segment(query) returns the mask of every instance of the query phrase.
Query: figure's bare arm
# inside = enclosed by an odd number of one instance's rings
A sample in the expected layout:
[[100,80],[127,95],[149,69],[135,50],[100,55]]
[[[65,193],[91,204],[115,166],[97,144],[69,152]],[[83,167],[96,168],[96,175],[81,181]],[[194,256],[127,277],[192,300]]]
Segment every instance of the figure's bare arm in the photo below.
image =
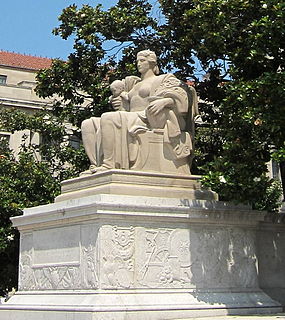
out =
[[153,101],[149,104],[148,109],[151,114],[156,115],[160,112],[165,108],[172,108],[174,104],[174,102],[172,98],[161,98],[163,99],[158,99],[154,101]]

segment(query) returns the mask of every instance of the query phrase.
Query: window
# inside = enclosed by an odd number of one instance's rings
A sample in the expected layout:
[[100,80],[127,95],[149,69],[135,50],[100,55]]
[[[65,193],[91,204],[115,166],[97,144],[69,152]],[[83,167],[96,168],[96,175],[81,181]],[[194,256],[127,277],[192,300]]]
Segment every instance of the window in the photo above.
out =
[[279,163],[276,163],[278,162],[272,160],[272,175],[274,179],[280,179],[280,170]]
[[69,144],[72,148],[77,149],[81,148],[80,147],[80,140],[77,136],[73,135],[69,136]]
[[7,80],[7,76],[5,75],[0,75],[0,85],[5,85]]
[[4,132],[0,131],[0,140],[1,140],[5,141],[9,143],[10,137],[11,134],[7,132]]
[[10,137],[10,133],[4,132],[0,132],[0,156],[3,152],[4,154],[9,148]]

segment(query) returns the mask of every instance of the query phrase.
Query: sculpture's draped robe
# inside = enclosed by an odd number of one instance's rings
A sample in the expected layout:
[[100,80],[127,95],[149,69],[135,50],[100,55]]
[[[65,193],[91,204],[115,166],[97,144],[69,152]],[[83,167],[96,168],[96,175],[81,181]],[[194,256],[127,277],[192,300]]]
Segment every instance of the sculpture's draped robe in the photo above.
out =
[[[114,132],[113,150],[110,152],[108,157],[104,154],[104,164],[114,168],[129,169],[134,166],[139,169],[139,163],[144,162],[148,152],[147,145],[141,143],[140,134],[150,130],[163,130],[163,142],[169,146],[173,153],[173,159],[181,159],[189,156],[193,148],[192,142],[194,135],[193,119],[197,112],[197,99],[195,89],[192,90],[185,85],[172,74],[156,76],[147,98],[149,103],[164,98],[170,98],[174,101],[170,108],[167,107],[154,116],[147,108],[142,111],[132,111],[132,109],[137,109],[138,106],[133,107],[131,106],[129,111],[124,111],[110,112],[103,114],[101,118],[92,118],[94,124],[97,128],[97,147],[100,151],[100,143],[107,139],[108,132],[102,131],[102,122],[108,118],[109,122],[111,121]],[[128,77],[124,79],[125,89],[128,93],[140,79],[136,77]]]

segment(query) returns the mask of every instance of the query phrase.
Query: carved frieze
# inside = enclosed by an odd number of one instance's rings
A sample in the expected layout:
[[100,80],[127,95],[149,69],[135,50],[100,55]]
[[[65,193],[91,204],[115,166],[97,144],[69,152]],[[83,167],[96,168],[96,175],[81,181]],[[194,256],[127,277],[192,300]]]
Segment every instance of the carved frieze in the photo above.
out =
[[94,289],[98,288],[97,262],[96,259],[96,248],[94,244],[90,243],[85,246],[81,246],[78,241],[78,249],[80,253],[80,261],[72,263],[64,262],[60,260],[56,262],[48,263],[40,265],[35,263],[35,245],[30,244],[30,248],[27,248],[26,243],[31,242],[32,234],[28,237],[22,237],[23,247],[21,251],[19,268],[20,273],[19,290],[64,290],[87,289]]
[[138,265],[138,282],[141,286],[146,287],[158,288],[161,287],[185,287],[190,285],[192,276],[191,269],[191,264],[190,235],[188,230],[158,229],[154,229],[150,230],[145,230],[144,235],[142,239],[145,243],[145,252],[142,252],[141,258],[145,257],[144,261]]
[[[130,228],[105,226],[102,231],[102,249],[101,271],[103,288],[192,288],[203,289],[210,288],[257,287],[257,278],[254,233],[250,230],[214,227],[184,229],[129,227]],[[241,271],[246,269],[246,273]]]
[[41,265],[34,263],[34,248],[32,244],[32,234],[23,240],[20,263],[20,290],[48,290],[101,289],[186,288],[204,289],[215,288],[225,289],[236,288],[258,288],[256,261],[255,234],[252,229],[233,227],[203,226],[184,226],[184,228],[174,228],[162,227],[152,228],[141,226],[126,226],[104,225],[96,228],[87,226],[81,227],[80,243],[77,245],[81,255],[78,263],[70,262],[60,262]]
[[129,288],[134,287],[134,262],[135,240],[134,228],[132,227],[127,228],[114,226],[115,227],[105,226],[102,231],[102,238],[101,245],[102,255],[101,264],[102,286],[104,288]]

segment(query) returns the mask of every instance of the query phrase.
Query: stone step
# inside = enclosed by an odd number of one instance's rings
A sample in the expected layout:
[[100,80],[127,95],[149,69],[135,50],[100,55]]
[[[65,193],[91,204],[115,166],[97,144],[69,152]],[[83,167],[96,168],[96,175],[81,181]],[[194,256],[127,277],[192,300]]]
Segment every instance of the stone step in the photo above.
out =
[[281,314],[263,315],[242,315],[236,316],[238,315],[228,316],[215,316],[199,317],[195,317],[180,319],[176,319],[179,320],[285,320],[285,313],[279,313]]

